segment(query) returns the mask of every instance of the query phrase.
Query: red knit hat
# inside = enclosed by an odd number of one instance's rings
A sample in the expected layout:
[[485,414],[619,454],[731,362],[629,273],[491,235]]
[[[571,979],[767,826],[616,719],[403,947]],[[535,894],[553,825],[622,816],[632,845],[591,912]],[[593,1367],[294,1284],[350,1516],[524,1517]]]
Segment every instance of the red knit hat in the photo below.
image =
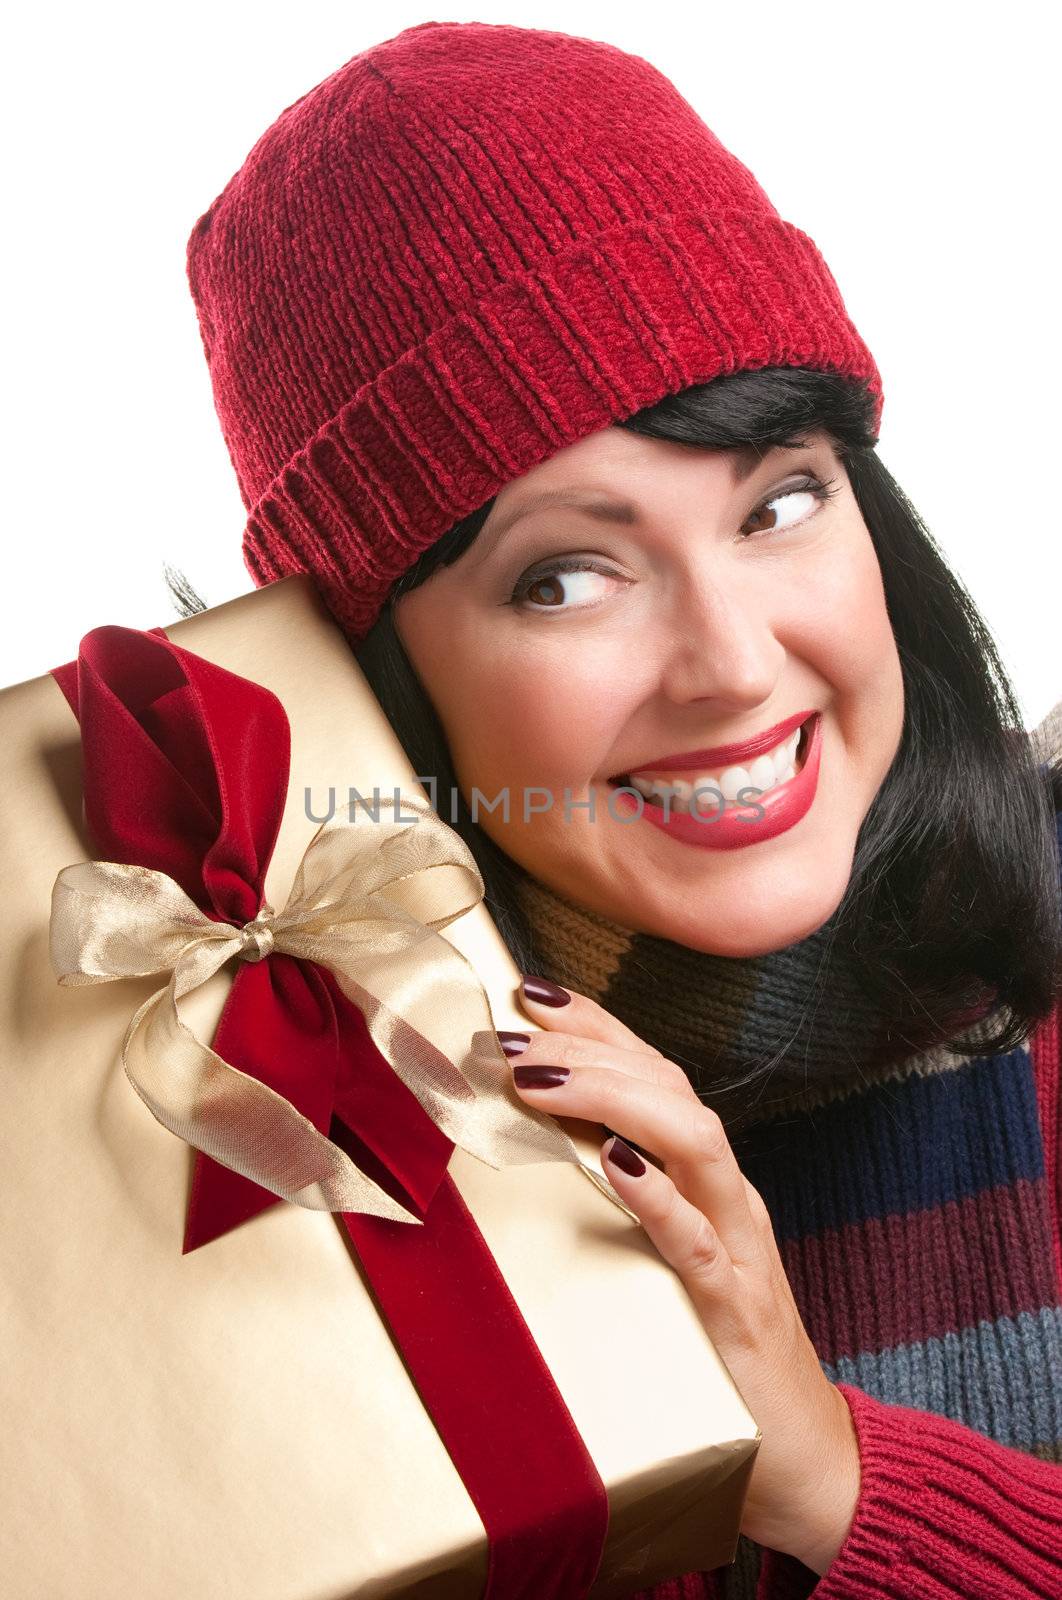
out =
[[881,415],[881,378],[812,239],[778,214],[748,169],[728,152],[672,84],[652,65],[605,42],[505,25],[425,22],[357,55],[281,113],[191,232],[186,262],[223,432],[248,514],[242,551],[257,586],[306,570],[353,645],[370,629],[394,580],[455,523],[555,452],[690,385],[764,366],[802,366],[867,379]]

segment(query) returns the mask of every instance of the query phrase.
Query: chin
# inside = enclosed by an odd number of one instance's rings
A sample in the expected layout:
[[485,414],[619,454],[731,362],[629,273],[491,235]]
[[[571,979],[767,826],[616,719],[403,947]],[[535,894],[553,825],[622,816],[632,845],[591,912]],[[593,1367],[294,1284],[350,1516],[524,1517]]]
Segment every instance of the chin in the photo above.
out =
[[841,872],[828,884],[817,874],[806,884],[793,886],[784,898],[773,892],[761,898],[743,892],[730,907],[721,895],[716,902],[716,914],[710,921],[702,914],[691,921],[688,915],[679,921],[663,910],[651,928],[643,923],[643,931],[701,952],[736,959],[756,957],[783,950],[811,936],[831,918],[841,902],[851,871]]
[[784,931],[774,927],[769,935],[758,935],[751,929],[743,936],[741,930],[734,930],[725,939],[702,933],[688,936],[672,934],[664,936],[691,949],[731,959],[749,959],[784,950],[810,936],[828,920],[835,907],[831,907],[825,914],[791,926]]

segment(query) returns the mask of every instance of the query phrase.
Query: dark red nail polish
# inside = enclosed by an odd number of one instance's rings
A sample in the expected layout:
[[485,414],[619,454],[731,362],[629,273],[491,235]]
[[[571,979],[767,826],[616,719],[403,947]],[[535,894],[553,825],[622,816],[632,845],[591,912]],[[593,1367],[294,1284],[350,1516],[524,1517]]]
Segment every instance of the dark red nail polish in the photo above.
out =
[[517,1056],[527,1049],[531,1041],[530,1035],[519,1032],[504,1030],[499,1030],[497,1036],[503,1050],[507,1057]]
[[518,1065],[512,1070],[517,1087],[539,1089],[560,1086],[570,1077],[570,1068],[562,1066],[544,1065]]
[[524,974],[521,980],[524,993],[531,1000],[553,1006],[561,1006],[570,1002],[571,996],[567,991],[549,980],[542,977]]
[[646,1171],[646,1164],[638,1154],[625,1142],[618,1136],[614,1136],[612,1145],[607,1152],[607,1159],[628,1175],[635,1177],[640,1176]]

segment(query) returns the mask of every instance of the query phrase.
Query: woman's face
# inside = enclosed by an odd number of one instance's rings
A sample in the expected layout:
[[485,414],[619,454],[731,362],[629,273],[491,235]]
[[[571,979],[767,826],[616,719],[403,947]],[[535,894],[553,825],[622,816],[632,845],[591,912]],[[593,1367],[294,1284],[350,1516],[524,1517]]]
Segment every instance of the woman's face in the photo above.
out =
[[[563,450],[502,489],[479,536],[459,559],[395,602],[395,628],[446,732],[461,793],[482,827],[509,856],[554,890],[622,925],[720,955],[751,956],[786,947],[820,927],[835,910],[849,881],[858,829],[897,752],[903,720],[902,676],[875,551],[839,458],[824,433],[808,433],[802,447],[739,451],[691,448],[608,426]],[[674,756],[745,741],[803,713],[818,711],[820,744],[802,738],[794,776],[763,753],[674,767]],[[692,816],[679,814],[683,791],[672,788],[669,810],[619,794],[610,778],[649,769],[659,781],[702,789]],[[772,781],[780,807],[773,827],[762,827]],[[437,809],[448,818],[449,798],[440,792]],[[836,492],[817,496],[813,478]],[[561,570],[574,561],[593,570]]]

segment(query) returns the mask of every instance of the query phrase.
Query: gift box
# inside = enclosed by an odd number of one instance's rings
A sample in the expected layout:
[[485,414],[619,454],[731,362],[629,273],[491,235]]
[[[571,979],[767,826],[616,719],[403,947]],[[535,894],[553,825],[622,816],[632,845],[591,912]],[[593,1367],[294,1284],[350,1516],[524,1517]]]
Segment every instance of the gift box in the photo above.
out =
[[[163,629],[93,629],[75,661],[0,694],[5,763],[0,844],[7,935],[0,945],[0,1138],[3,1142],[0,1556],[5,1592],[22,1600],[188,1600],[339,1600],[343,1597],[619,1597],[680,1573],[729,1564],[760,1434],[679,1281],[609,1184],[598,1157],[604,1129],[531,1111],[514,1093],[494,1029],[534,1027],[514,1003],[519,975],[486,909],[471,853],[434,810],[311,580],[297,575]],[[349,792],[392,802],[372,817]]]

